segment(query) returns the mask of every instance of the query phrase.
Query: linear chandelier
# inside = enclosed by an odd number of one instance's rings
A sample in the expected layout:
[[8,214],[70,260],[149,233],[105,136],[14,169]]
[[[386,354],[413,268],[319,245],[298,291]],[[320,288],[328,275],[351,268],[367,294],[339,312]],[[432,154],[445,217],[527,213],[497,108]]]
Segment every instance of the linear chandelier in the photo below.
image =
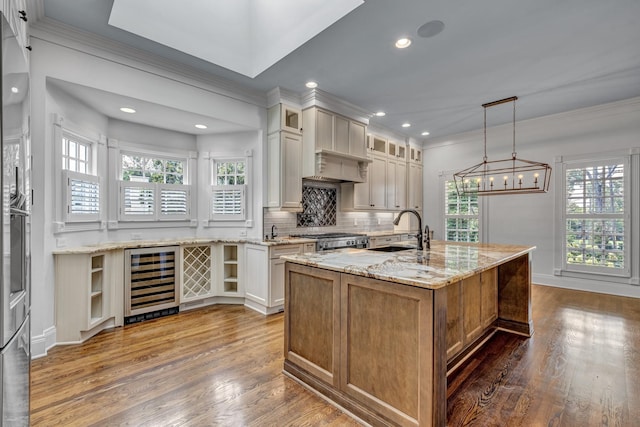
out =
[[[519,98],[515,96],[481,105],[484,109],[484,155],[482,163],[470,167],[454,174],[454,180],[458,194],[496,195],[503,194],[543,193],[548,191],[551,174],[551,168],[548,164],[517,158],[515,147],[515,101]],[[487,155],[487,108],[506,103],[513,102],[513,142],[512,157],[508,159],[489,161]]]

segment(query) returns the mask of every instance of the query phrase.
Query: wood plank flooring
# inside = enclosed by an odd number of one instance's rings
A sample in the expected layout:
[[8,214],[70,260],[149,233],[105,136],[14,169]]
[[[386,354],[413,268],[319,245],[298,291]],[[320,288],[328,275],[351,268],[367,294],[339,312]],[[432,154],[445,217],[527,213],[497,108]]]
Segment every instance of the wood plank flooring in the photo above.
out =
[[[332,426],[360,425],[348,416],[282,374],[283,314],[265,317],[243,307],[218,305],[103,332],[82,345],[54,347],[46,357],[32,361],[31,426]],[[448,395],[448,426],[640,426],[640,300],[538,286],[533,286],[534,337],[528,339],[504,333],[497,333],[480,352],[449,378]]]

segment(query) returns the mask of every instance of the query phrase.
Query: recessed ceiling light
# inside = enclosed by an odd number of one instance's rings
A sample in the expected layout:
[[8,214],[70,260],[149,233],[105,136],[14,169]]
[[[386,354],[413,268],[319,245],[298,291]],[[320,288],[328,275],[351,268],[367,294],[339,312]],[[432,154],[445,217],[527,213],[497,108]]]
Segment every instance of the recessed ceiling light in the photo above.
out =
[[425,131],[420,134],[423,136],[428,136],[430,133],[427,131]]
[[402,126],[403,128],[407,128],[411,126],[411,124],[407,122],[403,123]]
[[314,81],[309,81],[304,85],[308,88],[310,88],[312,89],[317,87],[318,85],[318,83]]
[[402,49],[406,48],[410,46],[412,42],[411,39],[407,38],[400,38],[395,42],[395,46],[400,49]]
[[11,87],[11,92],[14,93],[18,93],[19,91],[20,90],[16,87]]
[[120,111],[127,113],[131,113],[130,114],[136,113],[136,110],[132,108],[128,107],[122,107],[121,106]]
[[382,117],[386,115],[387,114],[383,111],[379,111],[375,113],[375,116],[380,117]]
[[427,38],[432,37],[438,34],[443,31],[444,27],[444,22],[437,20],[427,22],[418,28],[417,33],[420,37]]
[[195,127],[199,129],[207,129],[207,126],[203,124],[196,124]]

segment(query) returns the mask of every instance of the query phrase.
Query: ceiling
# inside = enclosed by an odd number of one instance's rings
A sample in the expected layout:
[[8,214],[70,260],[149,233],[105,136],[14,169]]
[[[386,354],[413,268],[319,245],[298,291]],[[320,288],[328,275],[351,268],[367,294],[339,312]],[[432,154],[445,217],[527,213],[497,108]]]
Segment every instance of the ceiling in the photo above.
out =
[[[211,74],[247,88],[265,93],[277,86],[300,94],[306,91],[305,82],[315,80],[319,88],[369,112],[386,111],[385,117],[372,117],[369,123],[418,140],[424,140],[482,128],[482,103],[517,95],[517,119],[522,120],[640,96],[640,2],[636,0],[605,2],[601,0],[406,0],[400,1],[368,0],[307,41],[302,37],[297,40],[302,44],[261,72],[255,64],[241,72],[231,70],[231,65],[198,58],[192,52],[187,53],[148,39],[108,24],[114,0],[45,0],[44,20],[55,20]],[[158,16],[160,8],[155,0],[135,1],[141,8],[134,14],[141,26],[150,27],[157,23],[166,33],[179,34],[185,39],[204,39],[204,22],[211,22],[212,29],[219,28],[214,22],[229,2],[218,2],[215,9],[210,7],[213,0],[174,1],[198,19],[185,19],[165,11],[173,20],[170,30]],[[283,33],[279,36],[296,35],[290,20],[278,20],[285,12],[268,14],[269,24],[259,28]],[[420,25],[433,20],[443,21],[445,30],[433,37],[423,38],[416,33]],[[510,111],[488,113],[488,126],[510,122]],[[220,32],[211,32],[206,41],[212,48],[228,41]],[[413,39],[411,46],[402,50],[394,47],[395,40],[403,36]],[[254,23],[258,0],[244,0],[244,7],[252,10]],[[412,124],[408,129],[400,126],[406,122]],[[431,133],[427,138],[421,135],[424,130]],[[256,52],[244,49],[251,57]],[[279,4],[285,0],[271,0]]]

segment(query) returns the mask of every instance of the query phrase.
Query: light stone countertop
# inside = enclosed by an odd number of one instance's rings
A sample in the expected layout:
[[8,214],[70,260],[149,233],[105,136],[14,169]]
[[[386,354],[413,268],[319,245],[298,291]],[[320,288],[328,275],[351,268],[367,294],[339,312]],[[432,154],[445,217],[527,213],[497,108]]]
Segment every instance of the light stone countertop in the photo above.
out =
[[155,240],[141,240],[114,242],[107,242],[94,245],[90,245],[64,248],[59,248],[52,251],[53,255],[86,254],[91,254],[108,251],[124,249],[132,249],[154,247],[190,245],[198,245],[220,243],[232,243],[236,244],[247,243],[265,246],[276,246],[293,244],[314,243],[315,239],[299,238],[292,238],[285,237],[265,241],[257,239],[237,238],[193,238],[177,239]]
[[535,246],[463,243],[439,241],[431,241],[431,249],[422,251],[412,249],[395,252],[385,252],[363,249],[343,249],[324,252],[281,256],[287,261],[299,264],[367,277],[430,289],[438,289],[527,254],[534,250]]

